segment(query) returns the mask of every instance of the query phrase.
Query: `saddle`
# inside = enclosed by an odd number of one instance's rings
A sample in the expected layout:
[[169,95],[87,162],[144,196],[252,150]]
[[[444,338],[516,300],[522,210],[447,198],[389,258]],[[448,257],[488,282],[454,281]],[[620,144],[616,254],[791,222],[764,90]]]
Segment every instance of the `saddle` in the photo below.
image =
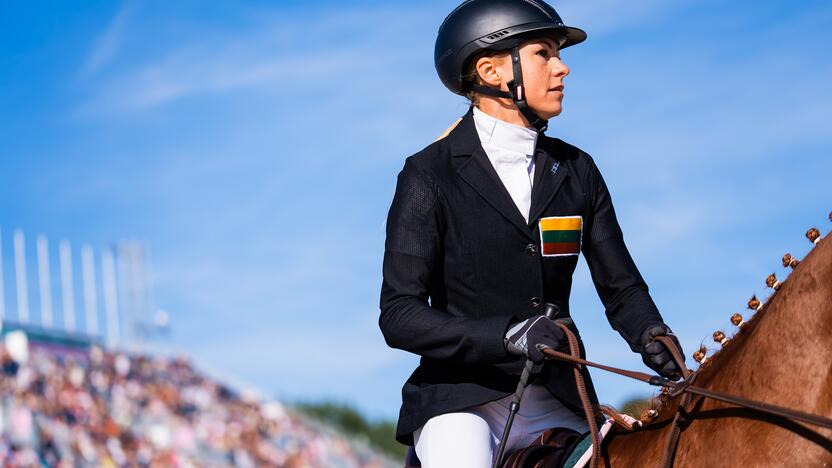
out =
[[512,452],[504,463],[502,468],[562,468],[575,450],[579,443],[586,438],[587,434],[582,434],[567,428],[552,428],[543,433],[537,440],[527,447]]
[[[582,468],[589,465],[593,454],[593,438],[589,432],[579,433],[573,430],[565,428],[552,428],[543,433],[536,441],[529,446],[511,453],[508,458],[503,464],[501,468]],[[628,432],[633,430],[641,423],[628,415],[619,413],[611,407],[602,405],[599,409],[607,418],[599,430],[597,442],[602,445],[606,435],[616,428]]]
[[[512,452],[503,464],[503,468],[563,468],[579,444],[588,437],[588,433],[582,433],[566,428],[553,428],[547,430],[530,445]],[[422,466],[414,450],[411,446],[406,457],[405,468],[417,468]]]

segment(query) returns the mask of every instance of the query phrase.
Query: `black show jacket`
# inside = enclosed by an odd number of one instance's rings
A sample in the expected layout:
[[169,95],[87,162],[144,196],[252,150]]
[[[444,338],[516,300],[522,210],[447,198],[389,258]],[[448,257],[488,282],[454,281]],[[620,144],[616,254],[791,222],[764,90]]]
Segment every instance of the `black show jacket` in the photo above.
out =
[[[379,324],[388,345],[421,355],[420,364],[404,385],[396,438],[404,444],[413,445],[412,432],[432,417],[505,397],[514,391],[525,360],[507,353],[502,340],[510,324],[541,313],[544,301],[559,305],[562,318],[569,315],[569,295],[578,256],[543,256],[538,221],[542,217],[582,216],[582,250],[611,325],[636,350],[638,337],[648,327],[663,321],[626,247],[606,185],[590,156],[561,140],[542,136],[538,140],[529,224],[524,219],[483,151],[470,110],[449,135],[407,159],[398,177],[395,195],[388,215]],[[577,414],[582,414],[572,369],[562,363],[546,362],[537,377],[557,399]],[[588,381],[588,390],[597,402],[592,384]]]

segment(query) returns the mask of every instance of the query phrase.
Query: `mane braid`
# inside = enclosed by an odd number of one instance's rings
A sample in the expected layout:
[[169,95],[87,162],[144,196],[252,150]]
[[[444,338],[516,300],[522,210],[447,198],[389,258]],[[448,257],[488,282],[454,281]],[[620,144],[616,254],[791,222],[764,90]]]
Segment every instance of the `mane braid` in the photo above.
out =
[[[740,314],[736,313],[731,316],[731,323],[738,328],[731,338],[722,341],[721,348],[717,349],[711,356],[707,356],[707,351],[702,340],[699,348],[694,355],[694,360],[701,361],[696,355],[703,355],[700,365],[692,373],[696,375],[699,382],[708,382],[719,369],[721,364],[740,348],[749,335],[758,327],[759,317],[767,313],[769,306],[790,279],[791,274],[780,283],[774,273],[766,278],[765,285],[773,290],[772,294],[763,302],[759,301],[755,294],[748,302],[748,308],[754,312],[748,320],[744,320]],[[642,431],[661,428],[674,417],[678,404],[678,398],[671,398],[667,389],[664,387],[650,399],[650,409],[643,412],[638,420],[641,424],[638,430]],[[803,262],[786,253],[782,259],[783,267],[797,271]],[[817,228],[812,228],[805,235],[815,246],[825,239]],[[722,331],[716,331],[714,337],[716,341],[718,335],[724,337]],[[814,253],[814,248],[806,254],[806,260]],[[832,222],[832,211],[828,219]],[[736,343],[737,338],[740,342]]]
[[[693,371],[700,379],[709,377],[713,371],[711,369],[715,365],[728,358],[719,358],[727,353],[735,352],[737,348],[733,345],[734,339],[738,336],[744,337],[757,327],[758,317],[766,313],[769,305],[782,288],[778,286],[768,298],[750,318],[744,321],[742,327],[739,327],[732,337],[728,340],[710,356],[708,356],[706,361]],[[673,417],[676,407],[677,398],[671,398],[660,390],[659,392],[651,398],[651,411],[655,411],[654,416],[645,421],[641,418],[643,429],[647,429],[665,421],[667,416]],[[787,277],[779,284],[783,287],[788,280]],[[672,409],[674,413],[668,413],[667,409]],[[704,347],[704,339],[700,347]],[[752,300],[756,299],[755,295]]]

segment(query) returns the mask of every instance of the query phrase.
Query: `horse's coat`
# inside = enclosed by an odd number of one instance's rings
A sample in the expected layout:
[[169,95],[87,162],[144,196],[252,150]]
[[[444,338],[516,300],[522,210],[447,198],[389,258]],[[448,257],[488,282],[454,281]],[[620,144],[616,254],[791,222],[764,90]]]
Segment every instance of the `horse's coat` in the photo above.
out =
[[[832,239],[819,240],[811,253],[801,262],[780,288],[717,354],[700,367],[697,385],[718,391],[828,417],[832,416],[832,268]],[[674,467],[714,467],[729,466],[758,467],[781,466],[832,466],[832,430],[817,428],[707,399],[694,400],[688,425],[681,434],[675,458]],[[665,448],[670,424],[678,406],[677,399],[663,405],[656,420],[633,433],[617,433],[607,439],[603,448],[602,465],[614,467],[659,467]]]

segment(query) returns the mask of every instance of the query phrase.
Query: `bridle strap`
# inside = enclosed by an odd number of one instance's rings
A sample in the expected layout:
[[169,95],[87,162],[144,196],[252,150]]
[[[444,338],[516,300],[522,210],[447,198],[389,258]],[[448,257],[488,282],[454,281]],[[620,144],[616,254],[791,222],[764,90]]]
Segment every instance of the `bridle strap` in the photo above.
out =
[[794,421],[798,421],[825,428],[832,429],[832,419],[770,404],[756,401],[719,392],[680,382],[674,382],[658,376],[635,371],[631,371],[604,365],[589,361],[550,349],[544,349],[543,353],[553,359],[596,368],[627,377],[647,383],[654,386],[667,387],[673,392],[678,389],[682,392],[701,396],[743,407],[764,413],[782,417]]
[[661,468],[670,468],[672,467],[681,432],[687,424],[687,413],[685,409],[692,399],[692,394],[684,391],[695,379],[696,374],[690,374],[690,377],[677,387],[677,391],[682,393],[681,399],[668,434],[663,460],[661,464]]
[[661,466],[663,468],[671,468],[673,463],[681,432],[684,428],[687,422],[685,408],[690,402],[692,394],[684,391],[695,380],[696,374],[693,374],[685,365],[684,358],[676,344],[669,336],[661,335],[653,338],[665,346],[681,371],[684,381],[674,389],[672,396],[682,395],[669,432],[667,438],[663,460]]
[[654,338],[664,343],[679,366],[685,379],[680,382],[674,382],[655,375],[621,369],[596,363],[580,358],[575,351],[577,344],[573,347],[572,341],[578,342],[573,333],[563,323],[557,323],[564,331],[570,342],[571,355],[559,352],[549,348],[541,351],[546,355],[554,359],[576,364],[574,369],[578,391],[585,412],[592,436],[592,456],[589,467],[595,468],[600,454],[600,445],[593,413],[587,410],[589,399],[579,367],[581,365],[593,367],[654,385],[669,388],[672,397],[681,395],[681,399],[668,434],[661,468],[672,468],[681,432],[688,422],[686,407],[690,402],[693,395],[697,395],[785,418],[792,421],[800,421],[823,427],[832,429],[832,419],[722,393],[691,385],[697,376],[686,367],[683,359],[672,339],[666,336],[661,336]]
[[[600,441],[598,425],[583,375],[581,372],[580,365],[575,365],[573,368],[577,389],[589,428],[592,444],[592,455],[589,464],[589,468],[597,468],[600,455]],[[559,320],[554,322],[559,326],[566,336],[569,343],[570,353],[570,357],[580,359],[580,350],[577,338],[564,322]]]
[[832,429],[832,419],[770,404],[722,393],[691,385],[685,388],[685,392],[701,396],[728,403],[791,420],[793,422],[798,421],[825,428]]
[[670,353],[680,369],[681,370],[683,379],[688,379],[692,372],[686,367],[684,358],[676,344],[669,336],[663,335],[652,338],[655,340],[661,342]]

